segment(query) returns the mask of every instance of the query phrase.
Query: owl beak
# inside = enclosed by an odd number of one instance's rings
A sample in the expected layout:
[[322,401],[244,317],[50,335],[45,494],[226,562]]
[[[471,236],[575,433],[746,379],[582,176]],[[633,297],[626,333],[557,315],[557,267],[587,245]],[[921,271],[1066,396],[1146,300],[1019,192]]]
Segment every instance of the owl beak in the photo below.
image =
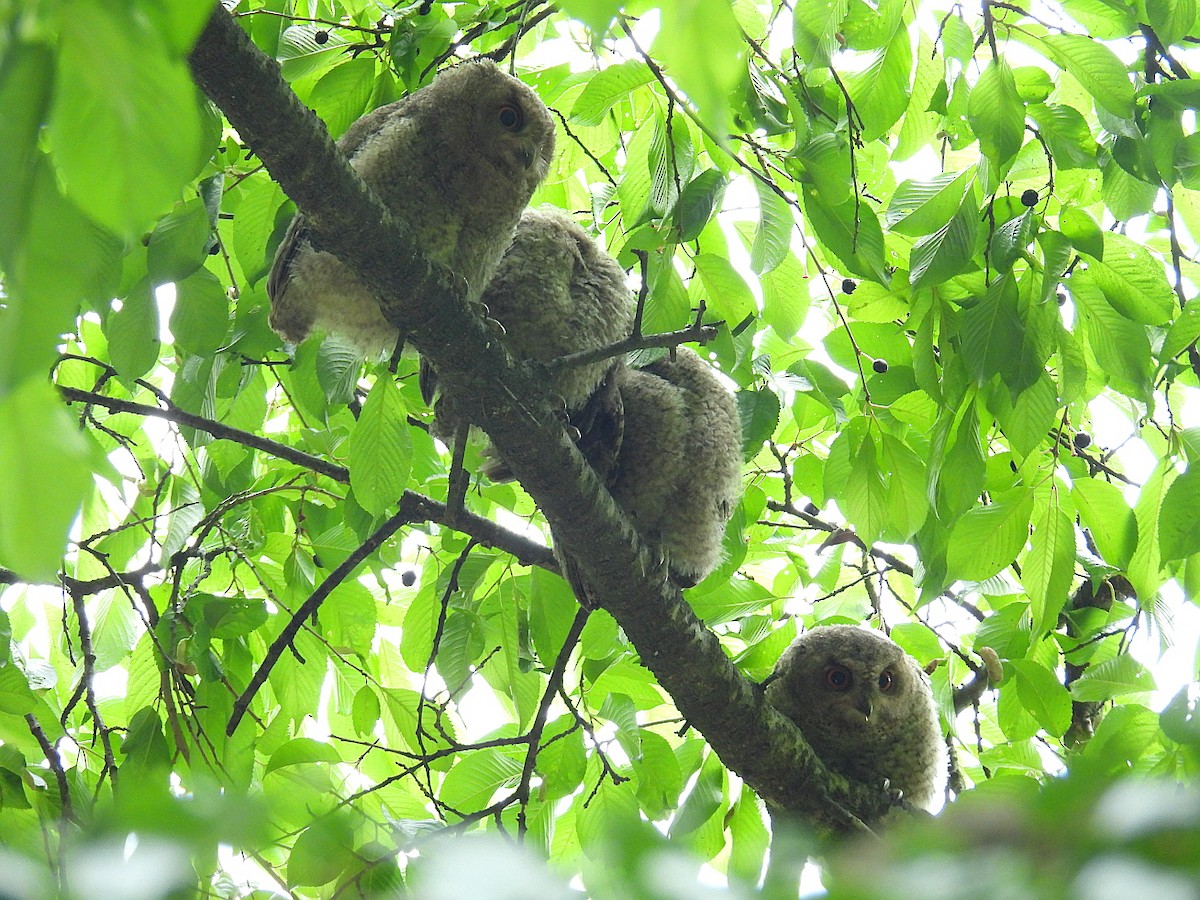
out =
[[520,157],[526,169],[532,167],[537,158],[537,148],[532,144],[528,143],[520,146],[519,151]]
[[869,697],[860,697],[855,704],[855,709],[864,715],[866,721],[870,720],[872,712],[872,705]]

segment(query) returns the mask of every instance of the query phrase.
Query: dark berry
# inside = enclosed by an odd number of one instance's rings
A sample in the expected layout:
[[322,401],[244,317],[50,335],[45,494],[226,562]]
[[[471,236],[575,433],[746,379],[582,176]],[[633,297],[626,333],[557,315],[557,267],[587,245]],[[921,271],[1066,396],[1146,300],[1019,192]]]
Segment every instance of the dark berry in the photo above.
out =
[[880,374],[886,373],[888,370],[888,363],[882,359],[875,359],[872,364],[872,368],[875,373]]
[[220,245],[214,242],[208,250],[208,254],[214,256],[219,254],[220,250]]
[[416,578],[415,572],[411,570],[406,570],[401,573],[401,583],[406,587],[411,587],[415,584]]
[[815,516],[819,513],[819,509],[814,503],[810,502],[805,506],[804,511],[806,514]]
[[848,295],[853,294],[857,286],[856,282],[853,279],[847,278],[842,281],[842,289],[843,293]]
[[329,35],[327,31],[321,30],[314,33],[314,41],[319,45],[323,45],[327,43],[329,39]]
[[1065,293],[1059,290],[1056,295],[1057,302],[1060,307],[1065,305],[1067,301],[1067,297]]
[[1036,206],[1039,201],[1039,197],[1037,191],[1033,189],[1026,189],[1021,196],[1021,202],[1025,207],[1030,208]]
[[1079,432],[1074,435],[1073,440],[1074,447],[1078,450],[1083,450],[1089,447],[1092,443],[1092,439],[1090,435],[1084,432]]

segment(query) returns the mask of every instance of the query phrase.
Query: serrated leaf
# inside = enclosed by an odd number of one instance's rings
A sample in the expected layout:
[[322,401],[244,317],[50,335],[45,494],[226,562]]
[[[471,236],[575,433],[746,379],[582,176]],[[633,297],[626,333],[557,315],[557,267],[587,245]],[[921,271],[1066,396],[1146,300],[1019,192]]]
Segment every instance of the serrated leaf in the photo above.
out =
[[1008,273],[1033,241],[1036,234],[1037,226],[1036,213],[1031,209],[1008,221],[995,230],[989,249],[989,258],[994,268],[1001,273]]
[[777,268],[789,254],[793,224],[792,210],[788,203],[773,190],[756,178],[754,184],[759,197],[760,215],[751,250],[751,270],[761,276]]
[[725,257],[705,252],[694,258],[693,262],[702,285],[707,307],[731,325],[739,323],[749,315],[755,312],[755,301],[749,287],[743,278]]
[[263,172],[256,172],[247,177],[238,188],[241,198],[234,215],[232,243],[234,252],[249,285],[257,283],[267,272],[270,266],[266,253],[277,213],[286,200],[281,188]]
[[1131,559],[1137,544],[1137,525],[1132,511],[1118,488],[1112,483],[1094,478],[1074,480],[1072,490],[1083,525],[1090,531],[1103,561],[1116,568],[1124,569]]
[[642,60],[627,60],[616,65],[610,66],[591,76],[583,90],[577,98],[572,108],[571,119],[585,126],[599,125],[613,105],[621,100],[638,87],[653,80],[653,73]]
[[1120,119],[1132,119],[1135,92],[1126,67],[1111,49],[1090,37],[1072,34],[1054,33],[1039,38],[1051,59],[1064,68],[1088,91],[1098,105]]
[[908,106],[911,94],[912,46],[910,32],[898,19],[895,32],[883,51],[876,54],[863,70],[847,78],[846,87],[862,125],[861,139],[867,143],[883,136],[901,118]]
[[201,267],[205,261],[211,236],[208,213],[201,198],[197,197],[178,206],[159,221],[151,233],[147,250],[147,265],[152,284],[157,285],[182,280]]
[[380,377],[372,388],[349,440],[350,483],[356,499],[363,508],[374,515],[380,515],[397,503],[407,484],[411,466],[412,444],[408,431],[406,408],[398,388],[390,378]]
[[763,443],[772,437],[779,420],[780,408],[779,400],[775,393],[769,390],[746,390],[738,392],[736,398],[741,426],[743,459],[751,459],[762,447]]
[[798,56],[808,67],[826,67],[830,65],[832,55],[839,46],[836,36],[849,9],[849,0],[814,0],[797,5],[793,13],[793,39]]
[[1128,319],[1143,325],[1161,325],[1169,321],[1174,308],[1175,296],[1170,287],[1161,261],[1154,258],[1146,248],[1123,235],[1109,232],[1104,235],[1104,258],[1090,263],[1088,269],[1096,286],[1100,289],[1111,306]]
[[376,62],[371,55],[364,55],[338,64],[320,77],[307,99],[314,112],[324,121],[331,136],[336,138],[343,134],[351,124],[365,112],[374,87]]
[[1100,366],[1100,374],[1116,390],[1142,402],[1148,402],[1151,394],[1151,356],[1149,342],[1144,328],[1131,321],[1114,310],[1096,284],[1089,270],[1076,269],[1066,283],[1075,301],[1082,327],[1080,331]]
[[1025,108],[1017,89],[1011,68],[1002,58],[991,59],[970,93],[967,116],[972,130],[979,140],[981,150],[1002,172],[1023,144]]
[[346,815],[339,812],[321,817],[298,835],[288,857],[286,870],[288,883],[292,885],[321,885],[332,881],[357,860],[353,848],[353,830]]
[[158,307],[148,282],[143,280],[121,300],[121,308],[108,315],[105,330],[109,345],[110,358],[115,368],[124,378],[133,379],[142,376],[152,368],[157,360],[160,350]]
[[882,230],[875,212],[866,201],[856,197],[845,203],[835,206],[828,205],[816,188],[805,183],[803,193],[805,213],[821,244],[840,261],[848,273],[886,284],[891,280],[885,264],[885,254]]
[[1062,736],[1071,725],[1071,696],[1051,671],[1030,659],[1018,660],[1007,660],[1004,664],[1006,679],[1011,675],[1015,681],[1017,695],[1026,711],[1031,714],[1041,727],[1054,736]]
[[310,738],[296,738],[281,745],[271,756],[264,769],[264,775],[285,767],[321,762],[332,763],[341,763],[341,758],[334,747],[330,744]]
[[921,239],[913,246],[910,257],[910,281],[914,290],[927,286],[939,284],[973,266],[974,262],[972,258],[979,227],[979,212],[973,200],[968,196],[948,223],[933,234]]
[[0,667],[0,713],[16,716],[23,716],[32,712],[37,708],[38,700],[30,689],[27,679],[17,667],[11,663]]
[[1026,491],[1018,491],[991,504],[968,511],[956,524],[950,534],[947,552],[948,576],[953,580],[981,581],[997,574],[1013,562],[1024,547],[1029,535],[1028,529],[1033,505],[1033,495]]
[[674,223],[679,233],[679,240],[686,243],[696,239],[719,208],[728,182],[725,176],[719,169],[712,168],[703,172],[685,186],[676,205],[674,213]]
[[465,810],[481,809],[487,806],[496,790],[502,786],[514,784],[522,770],[522,764],[496,748],[488,748],[474,752],[462,758],[446,776],[439,793],[439,800],[454,809]]
[[776,268],[762,276],[760,281],[763,297],[763,319],[781,339],[788,341],[798,332],[805,322],[810,305],[809,283],[799,260],[790,251]]
[[1158,533],[1160,545],[1161,560],[1165,562],[1188,557],[1200,552],[1200,469],[1189,466],[1188,470],[1174,480],[1166,492],[1159,513]]
[[1040,635],[1055,627],[1059,614],[1067,601],[1073,575],[1076,548],[1074,527],[1071,518],[1060,504],[1057,491],[1052,490],[1049,501],[1034,517],[1034,530],[1030,540],[1030,549],[1025,559],[1020,579],[1030,598],[1034,635]]
[[1066,206],[1059,214],[1059,228],[1076,249],[1088,254],[1100,260],[1104,253],[1104,233],[1092,217],[1086,212],[1074,206]]
[[1123,654],[1091,666],[1071,684],[1070,693],[1074,699],[1085,702],[1104,702],[1125,694],[1149,692],[1155,690],[1155,681],[1152,675],[1145,667],[1129,654]]
[[729,131],[729,96],[741,79],[746,78],[746,44],[729,0],[665,0],[659,4],[662,24],[652,46],[670,76],[688,97],[698,117],[718,140],[724,141]]
[[204,268],[176,283],[176,302],[169,321],[170,330],[175,343],[189,353],[202,356],[211,354],[222,346],[229,329],[229,299],[224,287],[216,276]]
[[890,231],[915,237],[929,234],[942,227],[959,212],[967,190],[974,180],[974,167],[958,172],[949,172],[927,181],[907,180],[900,184],[893,195],[885,215],[885,223]]

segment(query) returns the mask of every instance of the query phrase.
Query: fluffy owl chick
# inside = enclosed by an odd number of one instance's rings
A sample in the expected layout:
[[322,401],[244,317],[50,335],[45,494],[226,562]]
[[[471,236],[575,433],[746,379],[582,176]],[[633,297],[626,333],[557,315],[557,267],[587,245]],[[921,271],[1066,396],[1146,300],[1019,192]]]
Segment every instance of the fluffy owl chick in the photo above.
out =
[[[522,210],[547,172],[554,145],[554,126],[546,107],[531,89],[486,60],[463,64],[443,72],[429,85],[398,101],[375,110],[356,121],[338,143],[351,165],[412,232],[423,254],[445,265],[466,280],[468,301],[479,298],[509,243]],[[336,257],[313,246],[304,216],[296,216],[277,252],[266,284],[271,303],[270,326],[288,341],[300,342],[315,328],[342,334],[370,354],[393,350],[398,332],[384,318],[373,295]]]
[[624,418],[623,437],[609,485],[615,502],[626,512],[642,536],[660,547],[673,579],[685,588],[704,579],[720,562],[723,531],[742,493],[740,423],[733,399],[706,363],[693,351],[680,346],[672,359],[667,355],[642,369],[624,368],[615,373]]
[[[546,362],[571,353],[602,348],[627,337],[632,328],[634,309],[623,268],[588,236],[567,213],[552,207],[525,210],[518,224],[513,239],[481,299],[490,316],[504,327],[503,343],[514,358]],[[620,414],[619,398],[612,385],[611,372],[623,362],[608,359],[552,372],[547,387],[562,400],[566,417],[582,435],[581,449],[599,471],[611,466],[595,454],[614,454],[619,447]],[[443,439],[453,433],[456,419],[448,403],[440,401],[433,431]],[[481,471],[494,481],[511,480],[512,473],[491,449]],[[422,365],[422,389],[429,403],[437,382],[433,372]]]
[[816,754],[832,770],[863,783],[879,785],[885,782],[913,806],[929,807],[942,774],[942,742],[936,709],[927,677],[916,661],[882,633],[853,626],[835,625],[814,628],[798,637],[779,659],[764,691],[768,701],[797,725]]

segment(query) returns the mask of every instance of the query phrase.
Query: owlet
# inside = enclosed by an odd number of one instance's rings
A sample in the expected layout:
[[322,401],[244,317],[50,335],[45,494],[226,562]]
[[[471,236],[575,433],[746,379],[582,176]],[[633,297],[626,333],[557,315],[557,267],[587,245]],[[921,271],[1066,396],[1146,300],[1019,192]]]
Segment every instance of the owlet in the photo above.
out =
[[[357,120],[337,143],[352,166],[391,210],[409,226],[421,250],[429,259],[444,264],[466,281],[468,300],[478,300],[510,241],[522,210],[547,172],[554,145],[554,125],[545,106],[531,89],[486,60],[462,64],[441,73],[432,83],[401,100],[377,109]],[[315,328],[342,334],[369,354],[392,351],[399,334],[384,318],[374,297],[334,255],[313,247],[303,215],[296,216],[277,251],[267,282],[273,329],[290,342],[300,342]]]
[[[634,307],[623,269],[588,236],[565,212],[549,206],[524,211],[510,245],[481,299],[490,316],[503,326],[503,344],[516,359],[547,362],[571,353],[602,348],[627,337],[632,329]],[[620,427],[619,410],[613,409],[614,394],[606,382],[618,360],[606,359],[592,363],[553,371],[546,386],[560,399],[567,419],[583,434],[582,448],[591,461],[589,446],[613,442],[606,430]],[[438,403],[434,432],[443,438],[453,432],[454,416],[444,399]],[[493,480],[507,480],[513,476],[491,450],[491,457],[481,470]],[[422,391],[430,402],[436,382],[433,372],[422,365]]]
[[936,709],[927,676],[915,660],[881,632],[846,625],[817,626],[796,639],[783,653],[766,683],[765,698],[798,726],[809,744],[829,769],[866,784],[887,785],[914,806],[929,807],[941,778],[943,746]]
[[686,588],[704,579],[720,563],[723,530],[742,494],[740,420],[732,397],[706,363],[692,349],[678,347],[673,360],[668,355],[641,369],[623,367],[615,373],[624,420],[623,436],[610,482],[611,494],[644,538],[660,547],[672,578]]

